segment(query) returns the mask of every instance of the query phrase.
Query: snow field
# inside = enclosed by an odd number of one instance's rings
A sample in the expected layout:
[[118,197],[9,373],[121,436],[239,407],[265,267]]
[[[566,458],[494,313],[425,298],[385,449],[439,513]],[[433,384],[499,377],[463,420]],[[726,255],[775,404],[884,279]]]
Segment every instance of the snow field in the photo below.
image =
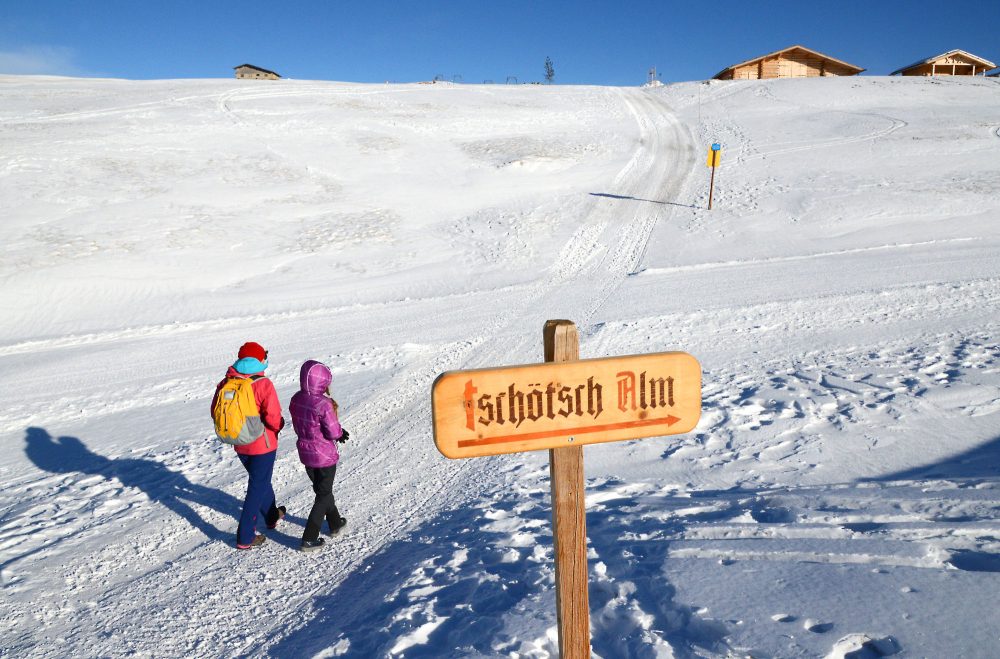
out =
[[[1000,149],[996,82],[869,78],[672,85],[658,90],[355,85],[290,81],[268,86],[221,81],[110,81],[0,78],[0,191],[4,324],[0,329],[0,435],[11,449],[0,460],[1,645],[20,656],[553,656],[557,654],[546,456],[536,453],[452,463],[435,454],[426,395],[442,370],[539,361],[543,320],[564,317],[579,324],[584,357],[681,349],[698,356],[704,368],[704,413],[689,435],[587,447],[592,645],[597,657],[988,656],[997,643],[997,414],[1000,410],[1000,348],[997,341]],[[236,554],[230,547],[245,483],[232,453],[211,441],[206,399],[239,344],[253,338],[272,350],[271,376],[287,404],[302,360],[317,357],[333,366],[335,392],[351,435],[334,490],[350,526],[325,551],[304,557],[295,551],[312,495],[286,432],[282,437],[273,485],[290,514],[259,551]],[[711,214],[701,151],[713,140],[725,147]]]

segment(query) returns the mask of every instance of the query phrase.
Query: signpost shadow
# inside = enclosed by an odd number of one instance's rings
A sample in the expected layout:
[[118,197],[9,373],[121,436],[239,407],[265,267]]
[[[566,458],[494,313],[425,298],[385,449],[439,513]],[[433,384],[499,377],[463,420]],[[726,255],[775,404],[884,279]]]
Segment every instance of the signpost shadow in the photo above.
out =
[[591,196],[608,198],[612,199],[637,201],[662,205],[669,205],[678,207],[695,209],[697,206],[683,204],[674,202],[654,200],[607,193],[598,193],[590,192]]

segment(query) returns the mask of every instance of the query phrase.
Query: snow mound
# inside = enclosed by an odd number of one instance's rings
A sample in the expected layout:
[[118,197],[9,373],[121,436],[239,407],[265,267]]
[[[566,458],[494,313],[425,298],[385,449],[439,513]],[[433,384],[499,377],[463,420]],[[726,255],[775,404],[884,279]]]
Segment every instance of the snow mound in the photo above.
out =
[[876,659],[900,653],[902,649],[896,641],[890,636],[883,637],[866,634],[850,634],[837,641],[825,659]]

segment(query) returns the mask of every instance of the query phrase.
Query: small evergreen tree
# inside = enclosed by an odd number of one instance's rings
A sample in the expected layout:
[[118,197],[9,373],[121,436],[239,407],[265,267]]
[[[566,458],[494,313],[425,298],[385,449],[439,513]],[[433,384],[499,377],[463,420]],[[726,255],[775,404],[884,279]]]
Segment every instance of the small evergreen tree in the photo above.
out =
[[554,76],[554,69],[553,64],[551,59],[547,56],[544,63],[545,71],[545,79],[547,83],[552,83]]

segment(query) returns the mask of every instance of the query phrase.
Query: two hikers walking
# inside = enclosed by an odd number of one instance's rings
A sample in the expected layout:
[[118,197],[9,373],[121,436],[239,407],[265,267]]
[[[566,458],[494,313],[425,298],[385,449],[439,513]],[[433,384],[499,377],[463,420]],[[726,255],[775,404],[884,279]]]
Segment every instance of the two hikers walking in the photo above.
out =
[[[249,342],[241,346],[235,363],[228,368],[225,378],[218,384],[212,403],[212,414],[219,439],[233,446],[248,475],[247,491],[237,531],[236,548],[243,550],[259,546],[267,539],[256,530],[262,521],[268,529],[274,529],[286,513],[286,508],[277,504],[271,481],[278,443],[278,435],[285,425],[276,391],[265,371],[268,366],[268,352],[259,343]],[[349,435],[340,425],[335,401],[328,395],[332,375],[330,369],[318,361],[311,360],[303,363],[300,374],[300,391],[293,396],[290,407],[299,456],[311,481],[316,496],[302,539],[301,549],[307,551],[322,548],[324,541],[318,537],[324,517],[331,535],[340,530],[346,522],[337,509],[332,491],[339,455],[336,443],[346,441]]]

